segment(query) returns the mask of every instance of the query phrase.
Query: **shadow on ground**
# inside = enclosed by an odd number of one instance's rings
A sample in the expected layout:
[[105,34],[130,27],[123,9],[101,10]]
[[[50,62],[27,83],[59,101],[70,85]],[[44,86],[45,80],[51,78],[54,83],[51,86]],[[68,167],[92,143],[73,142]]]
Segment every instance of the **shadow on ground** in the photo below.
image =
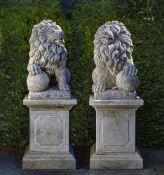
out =
[[89,148],[81,147],[82,148],[75,149],[75,153],[77,161],[77,170],[22,170],[22,161],[23,153],[13,152],[0,152],[0,175],[164,175],[164,149],[157,150],[149,149],[142,149],[141,152],[142,156],[144,160],[144,169],[140,170],[89,170]]

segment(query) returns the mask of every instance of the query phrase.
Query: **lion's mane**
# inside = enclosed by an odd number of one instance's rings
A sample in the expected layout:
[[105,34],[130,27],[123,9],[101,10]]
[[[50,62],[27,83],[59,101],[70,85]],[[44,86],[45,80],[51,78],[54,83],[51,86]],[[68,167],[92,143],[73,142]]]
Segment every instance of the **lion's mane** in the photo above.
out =
[[[34,26],[32,30],[32,35],[31,35],[29,43],[30,43],[30,50],[29,55],[30,59],[29,64],[38,64],[40,67],[45,69],[48,73],[52,74],[54,73],[53,71],[56,67],[57,65],[50,62],[50,60],[51,58],[57,56],[54,54],[56,54],[60,55],[61,53],[59,53],[57,43],[53,42],[54,37],[59,35],[63,35],[64,37],[64,33],[61,28],[61,27],[51,20],[43,20],[42,22]],[[63,46],[62,52],[64,52],[65,55],[67,55],[67,52],[63,44],[62,48]]]
[[[118,72],[122,70],[128,59],[132,59],[133,44],[131,39],[131,35],[124,25],[125,24],[115,21],[111,21],[113,22],[108,22],[103,25],[99,27],[95,35],[94,44],[95,49],[94,50],[94,58],[95,64],[101,66],[101,64],[105,64],[111,73],[116,75]],[[108,40],[107,44],[104,40]]]

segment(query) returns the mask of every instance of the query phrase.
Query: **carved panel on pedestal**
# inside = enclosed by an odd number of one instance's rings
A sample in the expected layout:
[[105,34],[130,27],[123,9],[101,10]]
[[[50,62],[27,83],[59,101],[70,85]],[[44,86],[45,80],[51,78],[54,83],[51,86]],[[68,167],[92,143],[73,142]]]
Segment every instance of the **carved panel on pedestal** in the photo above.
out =
[[30,151],[44,151],[48,152],[63,151],[67,152],[69,149],[69,134],[68,130],[69,124],[69,116],[67,111],[58,110],[54,111],[48,110],[50,111],[35,111],[35,110],[30,112],[30,148],[29,146]]
[[63,124],[62,115],[53,117],[55,116],[48,115],[50,116],[39,116],[34,122],[34,128],[35,142],[41,146],[51,146],[60,145],[63,141]]
[[112,112],[111,114],[110,112],[110,117],[106,116],[105,115],[103,119],[102,117],[102,127],[101,125],[102,133],[102,142],[105,144],[103,145],[118,146],[116,145],[122,146],[127,145],[129,141],[129,119],[128,115],[126,116],[122,116],[118,115],[118,112]]
[[120,111],[115,110],[111,111],[112,110],[106,111],[102,110],[104,111],[98,111],[98,115],[96,116],[100,116],[97,123],[98,123],[97,134],[98,140],[96,149],[98,153],[109,152],[121,152],[119,151],[127,152],[131,152],[135,150],[134,141],[134,139],[133,139],[135,131],[133,131],[134,124],[133,111],[120,110]]

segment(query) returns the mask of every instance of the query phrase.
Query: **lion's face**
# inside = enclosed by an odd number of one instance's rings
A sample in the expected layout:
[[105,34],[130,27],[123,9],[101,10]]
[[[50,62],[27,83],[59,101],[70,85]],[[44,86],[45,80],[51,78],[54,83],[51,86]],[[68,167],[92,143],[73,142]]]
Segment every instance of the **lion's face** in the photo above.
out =
[[[95,50],[95,57],[94,55],[95,62],[103,62],[103,64],[105,63],[110,70],[115,74],[121,70],[123,68],[127,61],[127,59],[131,59],[132,51],[133,46],[130,34],[127,30],[123,24],[116,21],[112,21],[114,22],[109,22],[101,26],[96,33],[95,36],[94,44],[96,49]],[[102,61],[97,61],[97,59],[100,60]]]
[[103,45],[104,43],[104,45],[107,44],[105,45],[111,44],[114,40],[114,36],[112,32],[110,31],[108,27],[106,28],[102,31],[102,35],[100,39]]
[[61,30],[57,30],[54,28],[49,28],[47,34],[47,42],[49,42],[53,44],[62,45],[64,45],[64,32]]
[[[30,40],[30,47],[31,45],[30,52],[30,58],[32,58],[36,64],[41,64],[42,68],[43,67],[49,62],[50,65],[51,63],[51,61],[54,57],[54,59],[58,59],[63,52],[66,52],[66,50],[64,46],[64,33],[62,29],[55,23],[49,20],[45,20],[40,23],[34,26]],[[52,65],[53,65],[53,61],[52,60]]]
[[38,36],[38,40],[42,43],[47,43],[59,45],[64,45],[64,33],[59,27],[58,29],[56,25],[52,25],[51,23],[45,23],[44,25],[42,24],[43,25],[39,24],[41,25],[38,24],[36,29],[34,29],[38,31],[37,33],[36,40],[37,38]]

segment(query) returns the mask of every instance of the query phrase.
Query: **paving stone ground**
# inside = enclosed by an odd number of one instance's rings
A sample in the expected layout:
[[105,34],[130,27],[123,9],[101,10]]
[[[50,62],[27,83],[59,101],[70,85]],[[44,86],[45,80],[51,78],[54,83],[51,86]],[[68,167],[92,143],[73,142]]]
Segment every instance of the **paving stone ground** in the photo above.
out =
[[23,155],[22,153],[12,152],[0,152],[0,175],[164,175],[164,149],[156,150],[144,149],[140,151],[144,160],[144,169],[140,170],[90,170],[88,169],[89,165],[89,161],[88,152],[86,151],[82,152],[82,154],[78,154],[77,157],[77,170],[26,170],[22,170],[22,159]]

